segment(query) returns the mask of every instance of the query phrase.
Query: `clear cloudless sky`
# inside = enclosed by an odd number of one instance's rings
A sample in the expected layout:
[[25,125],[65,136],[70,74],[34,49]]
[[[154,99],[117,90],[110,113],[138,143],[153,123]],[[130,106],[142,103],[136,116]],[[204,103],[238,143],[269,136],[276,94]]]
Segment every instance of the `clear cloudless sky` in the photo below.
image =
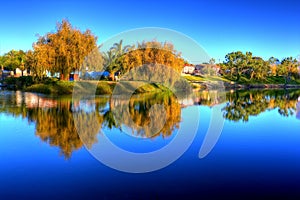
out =
[[183,0],[161,1],[153,0],[149,1],[137,0],[124,1],[62,0],[43,1],[35,0],[21,1],[8,0],[1,1],[0,16],[0,56],[12,49],[19,49],[28,50],[32,48],[32,43],[37,40],[36,34],[43,35],[48,32],[55,31],[56,22],[66,18],[70,21],[72,25],[82,30],[89,29],[97,36],[99,44],[114,35],[127,30],[144,27],[161,27],[176,30],[192,38],[205,49],[210,56],[222,61],[227,53],[238,50],[245,51],[251,51],[255,55],[268,59],[271,55],[281,59],[290,55],[295,57],[300,54],[300,1],[294,0],[274,1],[254,0],[243,1],[237,0],[222,1],[208,0]]

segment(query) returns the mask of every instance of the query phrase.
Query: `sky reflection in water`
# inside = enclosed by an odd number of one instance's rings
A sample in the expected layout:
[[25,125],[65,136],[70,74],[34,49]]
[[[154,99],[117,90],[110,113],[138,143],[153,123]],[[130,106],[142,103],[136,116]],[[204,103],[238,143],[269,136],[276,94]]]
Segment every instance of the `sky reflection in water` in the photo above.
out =
[[[165,107],[172,107],[173,112],[169,114],[168,122],[163,131],[149,138],[137,139],[122,132],[118,123],[114,121],[109,113],[110,109],[109,99],[105,97],[95,99],[95,114],[88,116],[97,119],[97,124],[114,143],[125,149],[135,152],[147,152],[162,148],[176,136],[176,130],[184,123],[188,123],[189,110],[196,106],[200,106],[200,121],[197,134],[191,146],[185,154],[171,165],[161,170],[145,174],[129,174],[110,169],[93,158],[83,146],[82,142],[74,130],[72,111],[78,102],[73,102],[68,98],[52,98],[28,93],[0,92],[0,155],[1,159],[0,170],[0,198],[38,198],[47,194],[47,198],[68,198],[79,199],[84,197],[89,198],[136,199],[147,193],[150,197],[191,197],[195,195],[199,197],[228,196],[245,195],[249,197],[253,196],[298,195],[300,176],[299,170],[300,164],[300,127],[298,98],[300,91],[292,91],[274,90],[272,91],[242,91],[230,93],[226,93],[226,100],[216,93],[198,92],[192,101],[170,101],[171,96],[160,96],[154,102],[153,97],[132,100],[134,104],[131,116],[136,119],[135,123],[143,127],[143,121],[138,121],[139,117],[147,117],[147,109],[139,111],[138,106],[151,105],[156,101],[165,102]],[[218,141],[210,153],[203,160],[197,157],[209,124],[212,104],[223,104],[223,114],[226,119],[222,133]],[[90,126],[92,130],[88,141],[92,146],[97,140],[99,131]],[[180,102],[190,102],[190,105],[181,105]]]

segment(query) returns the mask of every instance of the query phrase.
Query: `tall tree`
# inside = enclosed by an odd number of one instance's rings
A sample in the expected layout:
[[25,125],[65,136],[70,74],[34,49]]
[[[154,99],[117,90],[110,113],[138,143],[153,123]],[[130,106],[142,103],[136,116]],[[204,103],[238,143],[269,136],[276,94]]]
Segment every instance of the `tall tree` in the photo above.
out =
[[4,56],[0,56],[0,69],[2,70],[4,67],[5,57]]
[[26,55],[24,51],[22,50],[12,50],[3,55],[2,62],[2,66],[6,68],[8,70],[14,71],[15,70],[18,68],[22,71],[22,75],[23,77],[23,72],[25,69]]
[[279,71],[279,75],[283,76],[285,78],[285,82],[287,85],[290,81],[292,76],[294,77],[298,77],[298,64],[296,59],[292,57],[287,57],[282,60],[278,70]]
[[48,33],[44,36],[40,37],[34,45],[34,49],[36,53],[36,57],[38,61],[37,67],[44,68],[54,73],[59,72],[61,79],[68,80],[70,72],[80,69],[84,61],[85,57],[91,53],[95,49],[97,49],[96,40],[97,42],[97,37],[92,34],[90,30],[86,30],[85,32],[81,32],[80,30],[75,28],[71,25],[69,21],[63,19],[62,23],[57,23],[57,29],[55,33]]
[[272,56],[272,57],[269,58],[268,63],[269,61],[270,68],[272,75],[276,76],[278,75],[277,72],[278,72],[277,65],[280,64],[279,59],[276,58]]
[[106,70],[110,72],[110,77],[113,81],[115,72],[119,71],[120,73],[123,72],[124,74],[124,66],[122,63],[122,56],[127,53],[133,49],[133,46],[128,45],[124,46],[123,45],[123,40],[119,40],[121,41],[117,43],[114,43],[112,47],[110,48],[108,52],[104,53],[105,63]]
[[122,56],[121,64],[124,72],[128,71],[134,67],[138,67],[143,65],[152,64],[159,64],[167,66],[173,68],[176,72],[181,72],[184,65],[184,61],[181,57],[181,53],[176,51],[173,44],[168,42],[163,43],[153,40],[155,41],[150,41],[146,42],[138,43],[136,49],[133,45],[130,50]]
[[263,60],[262,58],[258,57],[252,57],[252,59],[249,65],[250,67],[250,79],[262,80],[266,78],[267,77],[270,70],[270,68],[269,63]]
[[238,52],[233,52],[226,55],[225,57],[226,61],[225,63],[229,70],[230,70],[231,76],[231,77],[235,76],[236,77],[236,81],[239,81],[241,76],[247,72],[249,71],[249,65],[252,59],[252,53],[250,52],[246,52],[246,54],[244,54],[240,51],[236,51]]

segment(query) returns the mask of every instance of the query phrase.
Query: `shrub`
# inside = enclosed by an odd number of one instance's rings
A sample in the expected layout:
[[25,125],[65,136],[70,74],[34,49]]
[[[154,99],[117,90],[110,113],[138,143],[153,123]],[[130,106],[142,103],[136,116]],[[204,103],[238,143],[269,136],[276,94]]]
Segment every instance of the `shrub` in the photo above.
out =
[[25,89],[25,91],[29,92],[33,92],[45,94],[51,94],[52,92],[49,86],[48,85],[40,84],[37,84],[30,86]]

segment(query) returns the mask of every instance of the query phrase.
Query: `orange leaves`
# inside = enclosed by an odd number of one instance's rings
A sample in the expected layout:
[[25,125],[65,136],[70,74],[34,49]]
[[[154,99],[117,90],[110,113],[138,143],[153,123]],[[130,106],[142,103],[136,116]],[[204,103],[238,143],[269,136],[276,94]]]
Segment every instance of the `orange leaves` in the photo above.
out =
[[57,23],[57,31],[54,33],[48,33],[44,36],[39,38],[37,43],[34,45],[34,49],[36,56],[37,62],[36,71],[43,71],[47,70],[53,73],[59,72],[62,75],[68,75],[72,71],[79,70],[86,56],[93,50],[98,47],[96,45],[97,38],[92,34],[90,30],[86,30],[85,32],[81,32],[80,30],[73,27],[67,20],[63,20],[62,23]]
[[184,65],[184,60],[180,57],[180,53],[177,52],[174,48],[173,44],[165,42],[166,43],[162,43],[154,40],[154,41],[139,43],[137,47],[127,53],[123,55],[123,70],[124,68],[126,72],[134,67],[138,67],[141,66],[145,64],[160,64],[165,65],[171,67],[177,71],[180,72],[182,69]]

